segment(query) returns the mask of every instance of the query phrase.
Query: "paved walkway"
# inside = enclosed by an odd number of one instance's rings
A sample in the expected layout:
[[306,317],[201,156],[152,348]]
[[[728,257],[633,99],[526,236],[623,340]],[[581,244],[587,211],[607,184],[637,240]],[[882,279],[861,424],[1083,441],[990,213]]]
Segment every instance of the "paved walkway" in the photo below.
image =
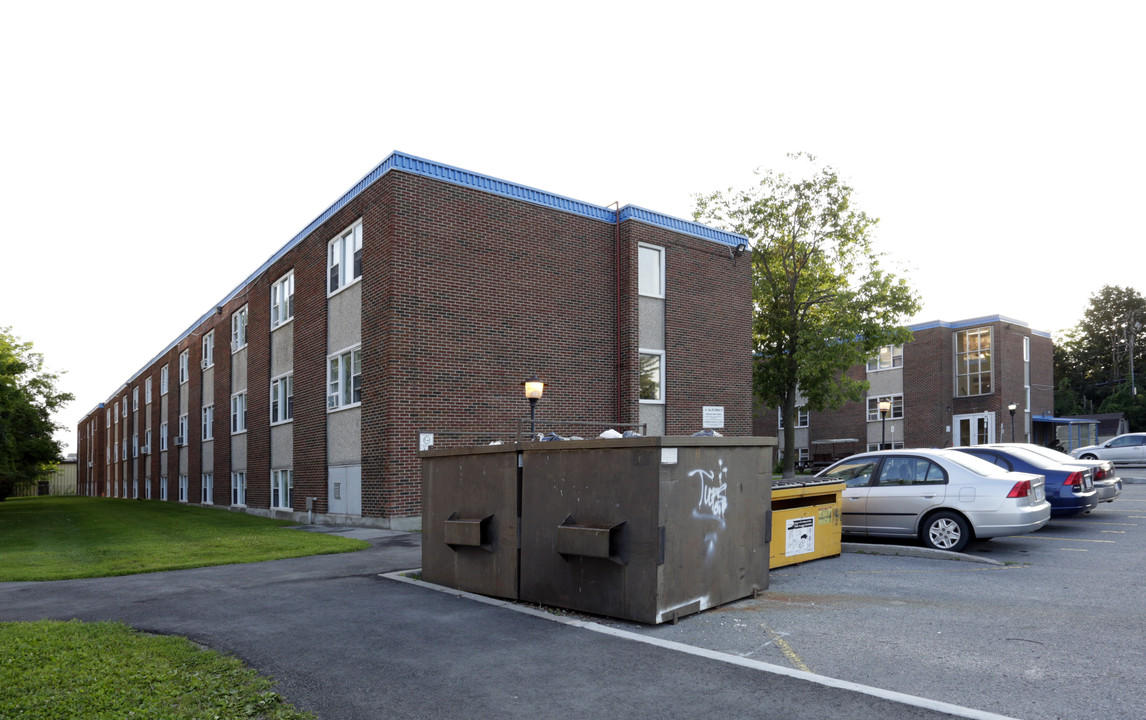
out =
[[449,592],[387,578],[381,574],[421,566],[420,535],[369,529],[321,528],[371,541],[372,548],[354,553],[122,577],[40,583],[0,583],[0,620],[69,619],[121,621],[146,631],[187,636],[203,645],[235,655],[278,681],[282,696],[326,720],[400,718],[613,717],[702,718],[835,718],[884,720],[888,718],[999,717],[991,714],[902,698],[717,653],[661,643],[588,624],[568,624]]

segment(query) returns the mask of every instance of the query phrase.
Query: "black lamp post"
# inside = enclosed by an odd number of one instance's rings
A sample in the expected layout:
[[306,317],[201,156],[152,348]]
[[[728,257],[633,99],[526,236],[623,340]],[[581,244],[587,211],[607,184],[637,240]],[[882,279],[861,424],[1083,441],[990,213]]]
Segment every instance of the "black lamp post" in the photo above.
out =
[[525,397],[529,400],[530,406],[531,433],[531,439],[535,439],[535,408],[538,401],[542,397],[544,390],[544,383],[538,376],[534,375],[523,382],[524,387]]
[[1017,404],[1012,402],[1008,405],[1008,409],[1010,414],[1011,422],[1012,438],[1011,442],[1018,442],[1015,434],[1015,420],[1014,420],[1017,407]]
[[878,407],[881,418],[881,437],[880,450],[885,449],[886,441],[886,418],[891,408],[891,401],[879,401]]

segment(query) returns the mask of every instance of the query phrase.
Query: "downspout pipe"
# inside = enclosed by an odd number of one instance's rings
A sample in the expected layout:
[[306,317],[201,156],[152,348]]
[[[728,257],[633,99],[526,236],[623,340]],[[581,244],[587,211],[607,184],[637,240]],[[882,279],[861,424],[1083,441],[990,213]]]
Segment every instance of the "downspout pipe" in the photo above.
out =
[[612,204],[614,208],[615,230],[614,234],[615,266],[615,298],[616,366],[615,370],[616,380],[616,421],[619,423],[623,422],[623,393],[625,384],[623,375],[624,359],[624,350],[622,342],[622,318],[623,304],[621,292],[621,249],[619,200]]

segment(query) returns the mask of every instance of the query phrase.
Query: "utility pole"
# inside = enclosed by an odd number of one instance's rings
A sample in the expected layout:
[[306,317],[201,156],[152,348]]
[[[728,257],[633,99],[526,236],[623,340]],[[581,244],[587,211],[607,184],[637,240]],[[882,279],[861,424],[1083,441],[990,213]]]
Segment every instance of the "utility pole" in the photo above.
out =
[[1129,316],[1128,328],[1129,334],[1129,360],[1130,380],[1132,395],[1132,402],[1137,393],[1136,389],[1134,369],[1134,350],[1136,335],[1141,327],[1140,323],[1136,322],[1135,314],[1136,310],[1131,310]]

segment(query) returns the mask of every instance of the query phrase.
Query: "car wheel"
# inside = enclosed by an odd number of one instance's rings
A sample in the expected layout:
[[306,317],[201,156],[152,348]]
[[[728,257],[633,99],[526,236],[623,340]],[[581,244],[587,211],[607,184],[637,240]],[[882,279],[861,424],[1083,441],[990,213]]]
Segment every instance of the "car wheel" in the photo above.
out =
[[921,532],[921,540],[925,546],[934,549],[958,552],[964,549],[972,538],[972,531],[967,521],[959,514],[947,511],[941,511],[929,517],[926,521]]
[[1085,460],[1095,460],[1099,459],[1094,454],[1090,453],[1086,453],[1082,455],[1081,454],[1080,459]]

